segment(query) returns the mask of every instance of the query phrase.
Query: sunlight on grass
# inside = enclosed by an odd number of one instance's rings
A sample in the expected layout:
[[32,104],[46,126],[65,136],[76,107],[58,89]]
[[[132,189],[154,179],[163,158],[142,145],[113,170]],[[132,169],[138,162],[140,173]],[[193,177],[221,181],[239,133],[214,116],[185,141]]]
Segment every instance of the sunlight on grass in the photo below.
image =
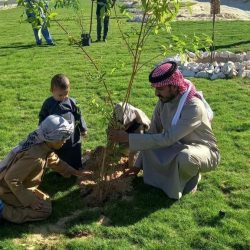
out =
[[[171,201],[159,190],[143,184],[142,177],[136,178],[130,200],[119,200],[112,203],[108,202],[103,209],[89,210],[86,206],[74,178],[65,179],[49,171],[45,175],[41,189],[48,193],[53,199],[53,214],[47,221],[17,225],[6,223],[0,226],[0,249],[143,249],[250,249],[249,213],[250,193],[250,163],[249,159],[250,137],[249,103],[250,89],[249,79],[226,79],[213,81],[195,78],[191,79],[203,93],[215,112],[215,117],[212,124],[222,156],[221,163],[216,171],[204,174],[197,192],[193,195],[187,195],[180,201]],[[49,87],[51,77],[58,73],[67,74],[71,82],[71,96],[76,98],[81,108],[89,129],[89,134],[83,145],[83,149],[92,149],[105,143],[106,137],[105,130],[107,125],[100,110],[94,109],[90,104],[93,97],[105,108],[106,91],[96,80],[90,81],[89,74],[95,75],[95,71],[77,47],[69,46],[67,38],[53,21],[51,31],[58,46],[52,47],[45,46],[39,47],[34,46],[34,40],[30,23],[18,23],[21,9],[0,11],[0,69],[1,73],[0,84],[0,112],[1,116],[0,129],[0,159],[30,132],[36,128],[38,123],[38,113],[43,102],[50,94]],[[121,101],[124,97],[130,72],[130,63],[126,48],[122,42],[114,19],[111,19],[108,43],[98,43],[86,48],[106,73],[108,87],[113,92],[114,102]],[[250,40],[249,26],[250,22],[236,21],[230,22],[218,22],[216,29],[216,45],[235,52],[249,50],[250,43],[242,43]],[[159,58],[142,69],[136,79],[130,102],[143,110],[150,117],[157,99],[148,82],[148,74]],[[204,32],[211,34],[212,24],[208,22],[193,22],[174,22],[173,27],[174,34],[187,34],[187,36]],[[31,240],[37,229],[55,225],[63,218],[72,215],[77,210],[80,214],[66,222],[63,233],[38,234],[36,240]],[[161,51],[160,44],[166,44],[167,38],[165,34],[151,37],[143,61],[147,61]],[[74,36],[80,37],[80,31],[73,19],[71,9],[59,10],[61,20]],[[103,214],[110,222],[106,225],[100,223],[100,218]],[[90,3],[86,7],[86,21],[88,19]],[[128,29],[135,24],[127,23],[122,19]],[[92,35],[95,39],[95,24]],[[221,211],[226,213],[221,217]],[[117,69],[111,74],[113,68]]]

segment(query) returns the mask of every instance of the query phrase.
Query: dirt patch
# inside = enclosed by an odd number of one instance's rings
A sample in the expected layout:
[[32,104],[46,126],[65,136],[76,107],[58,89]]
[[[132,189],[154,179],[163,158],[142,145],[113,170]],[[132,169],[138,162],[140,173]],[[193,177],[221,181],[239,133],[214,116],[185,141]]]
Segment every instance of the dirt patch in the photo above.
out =
[[82,211],[81,210],[77,210],[72,214],[66,217],[61,218],[57,223],[53,224],[47,224],[38,226],[34,225],[30,225],[30,232],[28,236],[21,239],[15,239],[14,242],[15,243],[24,247],[28,250],[32,250],[37,248],[37,246],[41,246],[44,249],[55,249],[55,245],[58,245],[61,241],[66,230],[66,223],[76,218],[80,215]]
[[[110,152],[106,152],[104,147],[98,147],[94,150],[89,152],[89,157],[85,164],[84,172],[89,173],[84,177],[78,178],[78,182],[81,189],[81,195],[88,206],[93,207],[97,206],[101,206],[107,201],[116,199],[121,198],[125,195],[132,190],[132,182],[134,177],[129,177],[125,178],[121,177],[128,168],[128,157],[124,156],[117,157],[113,156],[116,154],[110,156]],[[103,161],[105,152],[107,154],[108,159],[105,160],[105,164],[103,167]]]
[[41,248],[42,249],[55,249],[56,244],[57,245],[61,242],[62,238],[61,236],[55,235],[46,236],[42,234],[30,234],[26,237],[21,238],[23,239],[15,239],[14,242],[16,244],[19,246],[25,247],[23,248],[29,250],[37,249],[39,245]]

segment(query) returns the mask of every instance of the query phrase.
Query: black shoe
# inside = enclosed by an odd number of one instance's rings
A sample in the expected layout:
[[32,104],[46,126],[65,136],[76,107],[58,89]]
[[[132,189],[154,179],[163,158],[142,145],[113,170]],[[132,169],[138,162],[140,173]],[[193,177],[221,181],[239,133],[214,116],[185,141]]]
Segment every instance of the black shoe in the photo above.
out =
[[36,40],[36,44],[37,46],[41,46],[42,44],[42,40],[41,39],[37,41]]
[[56,46],[56,45],[53,41],[52,43],[48,43],[47,45],[52,46]]
[[197,186],[201,179],[201,175],[199,172],[197,175],[192,177],[187,183],[183,191],[183,195],[190,193],[195,193],[197,189]]
[[102,42],[100,41],[102,40],[99,39],[95,40],[95,42]]

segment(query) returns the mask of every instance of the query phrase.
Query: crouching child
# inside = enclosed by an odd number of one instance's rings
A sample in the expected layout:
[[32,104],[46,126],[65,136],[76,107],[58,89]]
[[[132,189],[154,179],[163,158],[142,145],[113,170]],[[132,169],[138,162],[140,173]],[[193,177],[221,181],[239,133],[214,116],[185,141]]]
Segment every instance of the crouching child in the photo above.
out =
[[38,129],[29,134],[26,140],[23,141],[10,152],[5,159],[0,162],[0,217],[8,221],[15,223],[23,223],[29,221],[45,220],[52,213],[52,206],[50,197],[39,189],[45,169],[47,166],[58,172],[65,177],[76,176],[80,176],[84,175],[80,171],[73,168],[65,162],[59,159],[53,151],[60,149],[66,141],[72,134],[74,130],[74,125],[69,123],[67,120],[60,116],[56,115],[50,115],[41,123]]

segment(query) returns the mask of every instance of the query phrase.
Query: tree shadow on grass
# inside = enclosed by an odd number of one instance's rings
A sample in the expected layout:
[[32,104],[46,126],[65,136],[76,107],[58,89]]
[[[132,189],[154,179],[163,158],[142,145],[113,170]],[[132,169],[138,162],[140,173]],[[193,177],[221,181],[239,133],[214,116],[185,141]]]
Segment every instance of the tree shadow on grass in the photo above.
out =
[[[229,44],[221,45],[214,46],[215,51],[216,50],[220,49],[224,49],[226,48],[228,49],[232,47],[235,48],[233,47],[246,44],[250,44],[250,40],[245,40],[247,41],[242,41]],[[205,48],[200,48],[199,50],[203,51],[207,50]],[[211,48],[210,49],[211,51]]]
[[36,44],[26,44],[18,43],[14,43],[12,44],[0,46],[0,49],[29,49],[34,47],[38,47],[37,46]]
[[43,178],[43,181],[39,188],[40,189],[44,192],[49,194],[50,197],[54,197],[54,195],[58,192],[62,192],[68,190],[73,186],[76,184],[76,177],[74,176],[69,177],[71,178],[66,178],[59,174],[59,173],[52,171],[49,170],[45,175]]
[[[5,45],[0,46],[0,50],[11,49],[20,49],[18,50],[26,49],[35,48],[33,47],[41,48],[54,47],[48,44],[44,43],[41,45],[36,45],[35,43],[29,44],[17,43],[13,43],[8,45],[7,44]],[[56,42],[60,41],[62,39],[57,39]]]
[[[73,228],[74,226],[79,224],[87,226],[98,221],[101,215],[104,215],[112,220],[110,226],[125,226],[132,225],[148,216],[158,210],[163,208],[168,209],[177,201],[170,199],[160,190],[144,184],[142,177],[137,178],[134,182],[134,189],[132,193],[132,200],[121,199],[107,202],[103,208],[87,208],[78,188],[75,184],[75,179],[65,179],[62,177],[58,176],[53,172],[48,172],[44,178],[45,180],[40,190],[49,193],[53,198],[56,194],[60,197],[52,202],[53,211],[51,216],[46,221],[28,222],[21,225],[13,224],[5,221],[0,227],[1,232],[0,237],[0,242],[4,240],[21,238],[25,235],[39,234],[44,238],[48,237],[53,234],[68,234],[67,228]],[[56,193],[62,191],[62,195]],[[62,190],[66,190],[64,194]]]
[[110,218],[112,222],[112,226],[125,226],[134,224],[139,221],[148,216],[152,213],[163,208],[167,209],[171,207],[176,201],[167,197],[165,193],[159,189],[153,187],[148,185],[144,184],[142,176],[135,180],[134,186],[133,197],[131,201],[122,200],[115,202],[109,203],[105,208],[105,215]]
[[221,45],[215,46],[216,51],[218,49],[229,48],[245,44],[250,44],[250,40],[245,40],[247,41],[242,41],[229,44],[225,45]]

